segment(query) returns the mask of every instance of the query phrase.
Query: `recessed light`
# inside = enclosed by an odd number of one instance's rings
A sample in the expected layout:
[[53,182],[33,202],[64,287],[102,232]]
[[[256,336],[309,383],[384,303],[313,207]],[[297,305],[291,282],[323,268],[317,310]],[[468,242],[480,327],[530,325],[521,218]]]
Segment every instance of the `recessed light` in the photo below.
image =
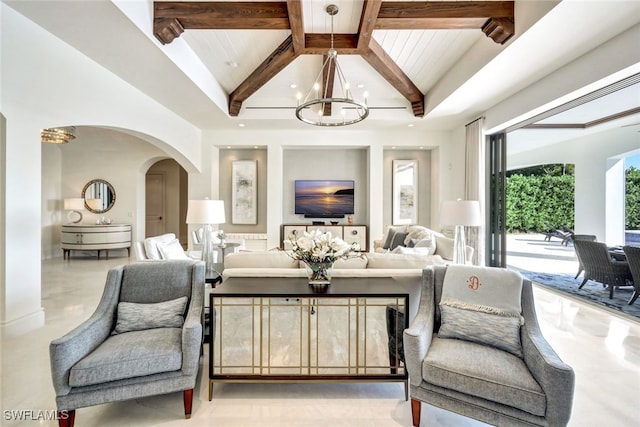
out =
[[412,124],[408,124],[408,127],[412,128],[412,127],[416,126],[415,125],[411,123]]
[[361,89],[365,87],[365,85],[363,84],[359,84],[358,83],[357,88]]
[[422,146],[420,146],[419,149],[422,150],[425,148]]
[[297,86],[296,84],[290,84],[290,88],[294,89],[298,87]]
[[227,146],[227,149],[231,149],[231,146]]
[[245,125],[244,123],[239,123],[238,126],[242,128],[246,126]]
[[258,149],[258,146],[256,145],[255,144],[254,149]]
[[227,61],[226,64],[230,67],[234,68],[238,68],[239,64],[237,62],[233,61]]
[[394,150],[396,149],[396,146],[394,146],[390,147]]

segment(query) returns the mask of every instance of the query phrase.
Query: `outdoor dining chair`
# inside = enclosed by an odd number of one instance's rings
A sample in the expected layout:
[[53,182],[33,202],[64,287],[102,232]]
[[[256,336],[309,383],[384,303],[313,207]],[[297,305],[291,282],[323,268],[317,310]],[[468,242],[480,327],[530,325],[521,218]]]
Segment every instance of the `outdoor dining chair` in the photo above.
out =
[[634,303],[640,295],[640,247],[636,246],[624,246],[623,249],[626,256],[629,267],[633,278],[634,290],[633,294],[628,303],[630,306]]
[[596,281],[609,286],[609,298],[612,299],[615,287],[624,286],[630,286],[632,282],[632,278],[628,263],[623,261],[614,261],[609,254],[606,244],[601,242],[595,242],[584,240],[575,240],[574,244],[577,253],[579,253],[584,269],[584,279],[578,288],[581,289],[590,280]]

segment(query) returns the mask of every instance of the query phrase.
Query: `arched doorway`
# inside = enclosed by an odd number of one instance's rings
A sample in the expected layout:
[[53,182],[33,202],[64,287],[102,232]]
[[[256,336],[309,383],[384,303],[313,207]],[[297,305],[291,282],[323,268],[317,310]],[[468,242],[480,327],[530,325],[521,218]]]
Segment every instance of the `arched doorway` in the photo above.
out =
[[166,233],[174,233],[186,249],[188,242],[188,231],[186,223],[186,213],[188,201],[188,174],[174,159],[164,159],[153,164],[146,173],[145,180],[145,237],[155,236]]

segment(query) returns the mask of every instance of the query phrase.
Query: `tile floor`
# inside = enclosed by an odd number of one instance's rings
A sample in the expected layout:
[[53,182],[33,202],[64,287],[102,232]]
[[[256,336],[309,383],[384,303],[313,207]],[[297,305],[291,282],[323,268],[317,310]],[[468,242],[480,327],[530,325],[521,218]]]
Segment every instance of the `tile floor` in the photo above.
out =
[[[217,384],[214,388],[214,401],[207,401],[207,366],[205,353],[194,397],[193,417],[189,421],[183,418],[182,397],[180,393],[84,408],[77,410],[76,426],[219,426],[223,427],[246,426],[411,426],[410,404],[404,400],[402,384]],[[621,318],[541,289],[535,289],[536,305],[543,333],[560,356],[576,370],[576,388],[571,426],[640,426],[640,323]],[[42,419],[56,407],[50,376],[48,348],[49,341],[67,332],[91,314],[100,297],[107,268],[130,261],[124,257],[107,260],[75,255],[71,260],[56,259],[43,262],[42,269],[43,284],[42,299],[46,314],[45,326],[22,336],[1,341],[1,426],[54,426],[56,422]],[[480,426],[484,424],[429,406],[423,406],[422,426]],[[30,418],[40,419],[19,421],[12,418],[21,411]]]

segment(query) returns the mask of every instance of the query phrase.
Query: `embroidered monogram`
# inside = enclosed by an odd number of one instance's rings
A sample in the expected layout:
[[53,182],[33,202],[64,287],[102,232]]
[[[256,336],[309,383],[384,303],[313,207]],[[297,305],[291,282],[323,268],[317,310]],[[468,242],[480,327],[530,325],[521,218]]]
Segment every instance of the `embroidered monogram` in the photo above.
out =
[[472,275],[474,276],[470,276],[467,282],[469,283],[468,285],[469,289],[474,290],[472,291],[478,290],[481,285],[480,280],[478,276]]

